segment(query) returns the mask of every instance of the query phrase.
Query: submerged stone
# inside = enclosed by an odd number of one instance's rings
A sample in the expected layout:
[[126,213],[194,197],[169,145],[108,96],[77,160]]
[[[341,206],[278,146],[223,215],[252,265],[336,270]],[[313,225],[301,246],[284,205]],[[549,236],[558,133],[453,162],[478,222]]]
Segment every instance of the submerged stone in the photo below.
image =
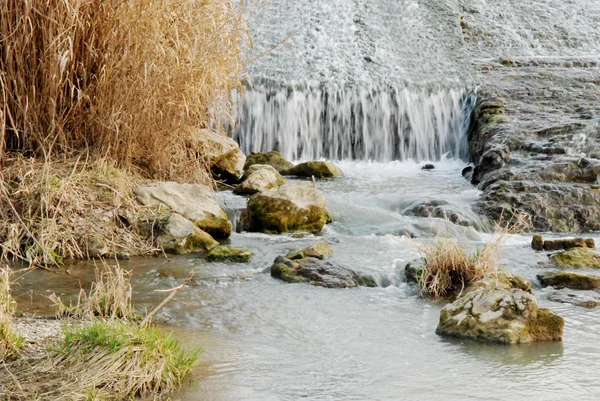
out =
[[309,161],[297,165],[281,172],[282,175],[291,175],[309,177],[313,176],[316,178],[321,178],[338,177],[343,176],[343,172],[337,166],[330,162],[318,161]]
[[570,304],[583,307],[592,308],[600,305],[600,292],[594,291],[585,290],[577,291],[566,288],[554,292],[548,296],[548,300],[555,302],[564,303]]
[[228,261],[240,263],[246,263],[250,261],[253,255],[251,251],[245,249],[237,248],[229,246],[217,246],[208,252],[207,256],[207,260],[211,262],[221,262]]
[[549,272],[537,276],[543,286],[550,286],[558,288],[566,288],[578,290],[592,290],[600,288],[600,276],[594,276],[568,272]]
[[488,287],[469,292],[452,303],[445,306],[440,313],[440,318],[436,333],[440,335],[462,337],[507,344],[524,343],[538,341],[562,341],[564,319],[548,309],[538,308],[537,300],[531,293],[518,289],[507,289]]
[[295,232],[303,231],[312,232],[320,232],[325,224],[332,221],[326,209],[326,200],[322,193],[310,183],[301,183],[299,184],[286,184],[274,189],[269,190],[253,195],[248,202],[248,206],[241,216],[245,229],[249,231],[272,233]]

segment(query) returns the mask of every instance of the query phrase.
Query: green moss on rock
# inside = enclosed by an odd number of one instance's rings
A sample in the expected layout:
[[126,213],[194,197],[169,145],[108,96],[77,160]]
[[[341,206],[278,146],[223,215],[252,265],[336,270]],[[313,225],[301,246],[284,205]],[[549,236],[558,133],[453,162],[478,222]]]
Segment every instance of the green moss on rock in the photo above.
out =
[[184,254],[200,252],[205,252],[217,246],[218,242],[209,234],[195,227],[193,233],[185,237],[177,237],[164,234],[157,237],[157,246],[162,247],[165,252],[175,254]]
[[534,319],[530,319],[527,325],[527,329],[531,337],[531,341],[561,341],[563,336],[564,324],[564,319],[551,310],[543,308],[538,308],[537,315]]
[[578,290],[592,290],[600,288],[600,276],[592,276],[569,272],[552,272],[536,276],[544,286],[550,286],[560,288],[566,288]]
[[208,252],[206,257],[208,261],[213,262],[223,262],[228,261],[240,263],[248,263],[251,259],[254,254],[250,251],[245,249],[237,248],[229,246],[217,246]]
[[281,172],[282,175],[291,175],[309,177],[313,176],[316,178],[326,178],[343,176],[343,172],[335,165],[333,163],[321,161],[309,161],[297,165]]
[[231,235],[232,229],[232,223],[228,220],[227,216],[224,211],[221,215],[217,216],[213,214],[207,213],[207,217],[203,219],[195,221],[196,226],[202,230],[208,233],[215,238],[219,239],[223,239],[227,238]]
[[556,266],[560,267],[587,268],[600,268],[600,256],[597,252],[593,251],[588,248],[572,248],[572,249],[552,255],[551,259]]
[[273,167],[280,172],[287,169],[291,168],[295,165],[283,158],[279,152],[276,151],[266,152],[267,153],[252,152],[247,158],[244,166],[244,170],[248,170],[250,166],[258,164],[269,165]]
[[315,244],[301,250],[290,253],[286,257],[291,260],[302,259],[308,257],[313,257],[322,260],[329,258],[333,254],[333,249],[327,244],[323,242],[319,242]]

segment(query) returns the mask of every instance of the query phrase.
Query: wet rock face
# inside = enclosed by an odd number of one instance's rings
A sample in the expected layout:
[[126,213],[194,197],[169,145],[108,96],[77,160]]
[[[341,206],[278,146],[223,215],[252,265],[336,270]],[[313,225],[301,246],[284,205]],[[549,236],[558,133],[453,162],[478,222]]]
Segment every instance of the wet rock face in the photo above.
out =
[[471,220],[460,212],[453,209],[451,205],[444,201],[427,201],[415,205],[404,211],[403,214],[409,216],[431,217],[447,219],[453,223],[464,226],[475,226],[477,223]]
[[271,275],[276,278],[280,279],[289,283],[303,283],[330,288],[351,288],[359,286],[365,286],[374,287],[375,283],[371,278],[359,276],[356,272],[328,261],[329,258],[333,251],[327,244],[321,242],[299,251],[293,252],[285,256],[278,256],[271,267]]
[[597,73],[593,69],[563,60],[546,61],[544,65],[517,59],[517,68],[496,68],[482,71],[483,91],[473,116],[473,125],[468,137],[472,162],[476,165],[472,175],[472,183],[484,191],[482,197],[474,206],[478,212],[494,219],[509,217],[514,212],[526,212],[532,217],[532,231],[576,232],[595,231],[600,229],[600,198],[597,183],[600,172],[600,135],[595,120],[583,117],[597,114],[600,85],[581,85],[581,82],[597,82]]
[[253,253],[249,250],[227,246],[217,246],[209,251],[206,256],[207,260],[211,262],[226,262],[247,263],[252,259]]
[[528,292],[517,289],[505,289],[489,287],[467,293],[442,309],[436,333],[440,335],[470,338],[493,342],[510,344],[540,341],[558,341],[562,340],[564,320],[553,312],[547,309],[538,308],[536,298]]
[[272,233],[295,232],[303,231],[312,232],[320,232],[325,224],[332,221],[326,209],[326,200],[322,193],[309,183],[286,184],[275,189],[268,190],[254,195],[250,198],[247,208],[241,216],[245,229],[249,231]]
[[532,248],[536,250],[554,251],[563,250],[568,250],[574,248],[586,248],[595,249],[595,243],[594,239],[590,238],[586,239],[582,238],[570,238],[564,239],[544,240],[541,235],[534,235],[532,242]]

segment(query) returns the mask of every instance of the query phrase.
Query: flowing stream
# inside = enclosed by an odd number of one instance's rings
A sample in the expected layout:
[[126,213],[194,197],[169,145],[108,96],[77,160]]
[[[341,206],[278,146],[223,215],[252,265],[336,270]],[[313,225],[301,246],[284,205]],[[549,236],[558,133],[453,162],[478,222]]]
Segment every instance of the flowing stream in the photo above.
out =
[[[120,262],[122,267],[132,270],[136,305],[152,309],[165,295],[153,291],[178,285],[191,269],[196,272],[194,284],[181,290],[159,317],[188,346],[201,346],[205,349],[193,383],[176,396],[180,400],[545,400],[600,400],[599,311],[546,301],[546,290],[535,289],[541,305],[553,309],[565,318],[564,342],[506,346],[441,338],[434,333],[443,304],[418,298],[415,287],[402,282],[404,264],[419,257],[419,247],[446,230],[475,249],[490,240],[490,226],[470,209],[480,192],[460,175],[468,161],[467,132],[479,82],[471,63],[497,56],[526,57],[597,56],[600,45],[600,3],[595,0],[330,0],[269,0],[252,18],[255,54],[268,52],[251,65],[252,84],[237,103],[239,122],[232,134],[245,152],[277,150],[291,160],[327,159],[335,161],[346,174],[343,178],[315,183],[325,195],[334,222],[318,235],[271,235],[240,232],[232,235],[230,244],[252,250],[255,255],[250,264],[209,263],[198,257],[150,258]],[[335,261],[375,278],[379,287],[338,290],[279,282],[267,272],[276,256],[322,239],[333,245]],[[21,309],[43,311],[50,288],[66,295],[75,295],[79,287],[88,288],[93,276],[90,262],[69,266],[70,276],[40,271],[20,279],[19,300]],[[504,245],[502,265],[535,283],[547,255],[531,251],[529,235],[512,235]],[[216,195],[233,220],[245,206],[246,199],[224,190]],[[450,223],[415,212],[423,205],[441,205],[466,225]],[[472,30],[472,44],[466,47],[459,20],[462,15]],[[435,170],[421,170],[424,163],[434,163]]]

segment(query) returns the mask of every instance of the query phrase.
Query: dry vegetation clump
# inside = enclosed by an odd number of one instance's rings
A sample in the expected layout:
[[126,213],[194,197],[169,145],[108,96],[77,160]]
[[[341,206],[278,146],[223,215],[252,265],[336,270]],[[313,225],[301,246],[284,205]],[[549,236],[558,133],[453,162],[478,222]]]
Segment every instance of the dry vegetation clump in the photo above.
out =
[[190,141],[190,134],[200,128],[216,128],[229,121],[232,89],[241,89],[241,81],[245,76],[245,48],[249,41],[243,14],[246,4],[220,0],[5,0],[0,3],[0,165],[8,165],[7,156],[13,152],[46,160],[60,160],[60,155],[89,154],[91,159],[104,157],[127,169],[135,165],[154,178],[188,181],[206,181],[208,177],[202,158],[201,142]]
[[140,315],[135,310],[132,305],[132,289],[130,281],[131,273],[121,268],[117,265],[111,268],[103,259],[101,268],[96,267],[96,279],[90,289],[88,295],[82,288],[76,302],[66,305],[61,298],[54,294],[49,297],[56,311],[57,317],[62,318],[72,317],[90,319],[98,318],[107,319],[119,319],[133,321],[139,320]]
[[23,343],[23,338],[15,333],[12,322],[16,304],[11,295],[10,282],[12,275],[12,269],[0,266],[0,361],[4,361],[12,359],[16,357]]
[[497,225],[496,230],[491,240],[473,253],[468,248],[466,242],[451,238],[447,233],[443,235],[439,234],[434,242],[425,246],[420,249],[423,261],[423,269],[418,279],[420,293],[429,295],[433,298],[447,297],[460,294],[465,287],[472,283],[482,279],[487,275],[497,273],[500,261],[501,248],[508,235],[521,230],[529,224],[529,216],[525,215],[511,217],[510,222],[503,226]]
[[132,176],[117,168],[110,162],[103,160],[88,163],[78,160],[67,163],[44,163],[33,159],[15,158],[0,173],[0,250],[2,259],[21,259],[32,264],[57,265],[64,259],[78,259],[101,256],[98,249],[102,248],[105,255],[150,254],[154,250],[150,240],[137,234],[133,224],[138,216],[153,212],[139,206],[133,192]]

